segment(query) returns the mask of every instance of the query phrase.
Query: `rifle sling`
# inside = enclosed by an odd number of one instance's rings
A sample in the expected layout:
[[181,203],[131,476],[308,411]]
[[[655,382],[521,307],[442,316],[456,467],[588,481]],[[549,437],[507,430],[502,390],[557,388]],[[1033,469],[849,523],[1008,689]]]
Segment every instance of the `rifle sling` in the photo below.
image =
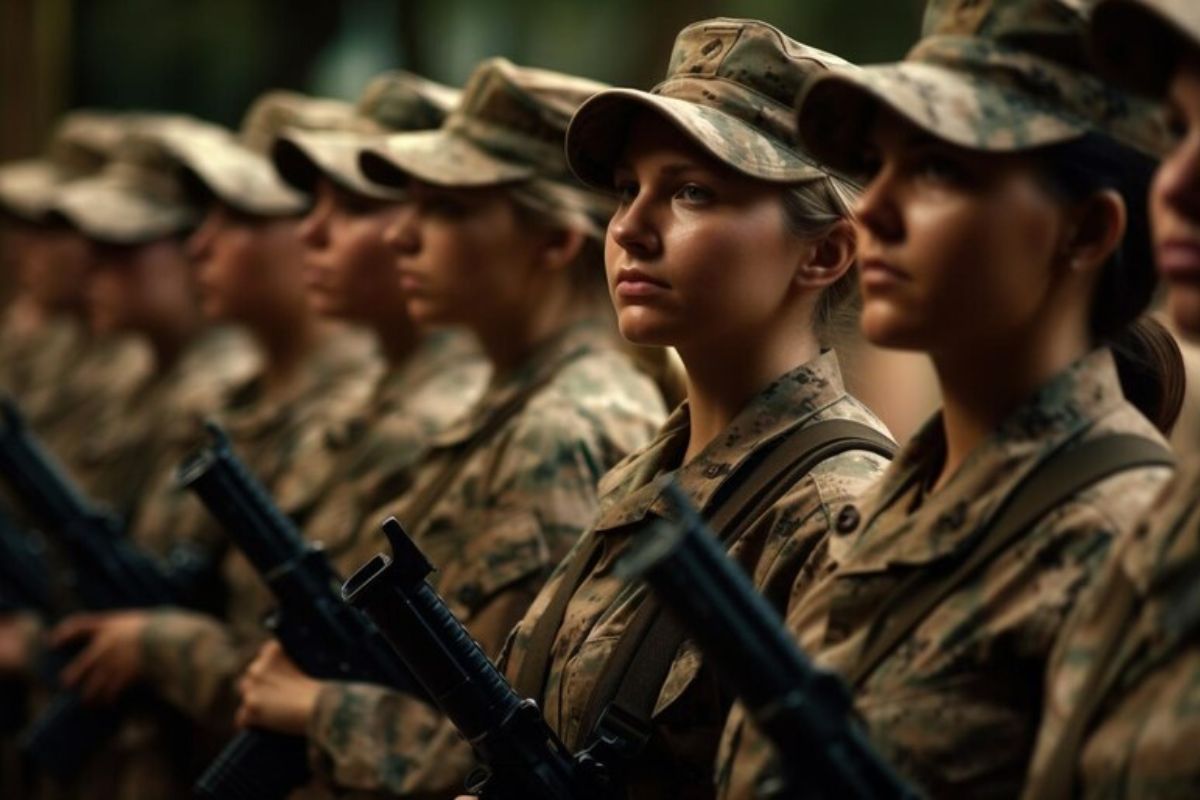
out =
[[919,569],[902,581],[879,606],[888,612],[878,619],[869,632],[860,655],[846,676],[849,685],[858,688],[875,669],[939,604],[965,581],[1015,542],[1043,517],[1080,492],[1108,477],[1137,468],[1173,465],[1173,459],[1169,450],[1157,442],[1136,434],[1111,434],[1092,439],[1068,450],[1060,450],[1032,469],[1009,494],[1002,505],[972,537],[974,547],[941,566],[933,576],[929,568]]
[[[734,479],[726,484],[727,491],[710,505],[707,516],[720,541],[729,546],[807,473],[830,457],[846,451],[861,450],[891,458],[896,445],[889,437],[863,424],[847,420],[830,420],[792,429],[780,437],[761,457],[742,466]],[[659,604],[648,594],[604,667],[583,718],[580,742],[567,742],[573,749],[588,741],[602,720],[616,723],[623,732],[649,729],[654,703],[685,634],[672,618],[661,614]],[[550,650],[571,597],[600,552],[601,537],[597,537],[586,557],[576,559],[549,608],[536,624],[521,672],[522,690],[532,684],[540,698],[549,664]],[[625,756],[634,757],[646,739],[637,733],[627,745],[633,747]]]

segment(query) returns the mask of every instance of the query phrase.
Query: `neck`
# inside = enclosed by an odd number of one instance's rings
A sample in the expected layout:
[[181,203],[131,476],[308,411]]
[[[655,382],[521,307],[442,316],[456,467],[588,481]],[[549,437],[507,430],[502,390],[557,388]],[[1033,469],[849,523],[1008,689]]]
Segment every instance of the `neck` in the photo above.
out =
[[182,312],[169,318],[159,329],[148,334],[148,338],[154,358],[155,371],[160,374],[165,373],[175,365],[191,343],[200,335],[204,325],[199,313]]
[[280,393],[290,386],[301,369],[302,365],[318,346],[323,336],[328,333],[328,325],[309,313],[288,321],[287,324],[269,325],[257,325],[251,328],[251,333],[262,349],[264,356],[263,381],[268,395]]
[[422,338],[422,332],[408,319],[406,314],[399,314],[372,326],[383,355],[389,368],[394,369],[404,365],[418,348]]
[[810,332],[800,337],[790,331],[788,336],[765,338],[753,346],[747,346],[746,342],[708,342],[701,346],[680,347],[679,352],[687,373],[687,386],[690,421],[690,436],[683,463],[688,463],[725,430],[754,397],[779,377],[817,357],[821,351],[816,336]]
[[939,488],[954,475],[972,451],[983,443],[1007,418],[1039,389],[1091,349],[1087,336],[1073,337],[1060,336],[1049,340],[1041,337],[1018,343],[1004,342],[1001,348],[968,347],[951,354],[936,354],[932,356],[943,400],[942,419],[946,444],[946,458],[933,489]]
[[563,286],[560,291],[543,296],[540,300],[520,309],[518,312],[471,326],[483,351],[493,368],[494,375],[502,376],[519,367],[536,349],[569,326],[587,317],[587,310],[573,296],[568,286]]

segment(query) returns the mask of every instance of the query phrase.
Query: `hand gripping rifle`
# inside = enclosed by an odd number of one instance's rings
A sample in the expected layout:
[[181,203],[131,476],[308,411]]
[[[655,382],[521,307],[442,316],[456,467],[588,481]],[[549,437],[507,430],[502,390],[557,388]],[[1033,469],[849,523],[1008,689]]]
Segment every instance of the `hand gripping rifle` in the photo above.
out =
[[[215,424],[207,424],[211,444],[186,460],[179,470],[179,483],[194,491],[266,583],[279,605],[267,623],[291,659],[307,674],[322,679],[371,682],[410,692],[420,692],[378,631],[360,612],[342,602],[340,580],[323,551],[305,543],[293,522],[274,503],[267,491],[232,451],[227,435]],[[282,798],[309,779],[305,738],[261,730],[249,730],[238,733],[200,778],[195,787],[196,796],[226,800]]]

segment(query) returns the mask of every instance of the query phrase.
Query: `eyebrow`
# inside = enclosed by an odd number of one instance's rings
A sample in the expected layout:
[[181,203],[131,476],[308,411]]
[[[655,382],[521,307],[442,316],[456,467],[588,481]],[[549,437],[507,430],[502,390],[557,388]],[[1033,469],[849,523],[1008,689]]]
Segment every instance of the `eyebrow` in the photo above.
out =
[[[668,177],[691,171],[699,171],[704,169],[701,165],[689,162],[675,162],[666,165],[656,171],[659,175]],[[633,167],[627,162],[622,161],[617,163],[613,169],[614,174],[620,172],[634,172]]]

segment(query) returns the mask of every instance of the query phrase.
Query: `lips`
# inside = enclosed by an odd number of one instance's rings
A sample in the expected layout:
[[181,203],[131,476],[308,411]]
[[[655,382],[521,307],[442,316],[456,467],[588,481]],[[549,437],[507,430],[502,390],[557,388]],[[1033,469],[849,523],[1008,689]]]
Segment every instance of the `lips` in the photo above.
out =
[[1169,281],[1195,283],[1200,282],[1200,240],[1188,238],[1176,238],[1164,242],[1157,247],[1156,253],[1160,274]]
[[670,285],[664,281],[636,268],[627,268],[619,271],[615,284],[615,292],[619,298],[630,300],[634,300],[650,298],[660,294],[670,289]]
[[863,258],[860,263],[860,281],[864,289],[873,288],[882,288],[906,282],[910,279],[906,273],[883,260],[878,258]]

